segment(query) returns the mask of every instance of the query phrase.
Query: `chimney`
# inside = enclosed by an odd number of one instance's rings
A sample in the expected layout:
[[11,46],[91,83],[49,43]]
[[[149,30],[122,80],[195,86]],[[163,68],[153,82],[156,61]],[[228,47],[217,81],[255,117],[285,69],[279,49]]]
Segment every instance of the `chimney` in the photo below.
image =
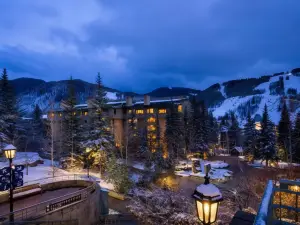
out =
[[150,96],[148,95],[144,95],[144,105],[150,105]]
[[126,106],[132,106],[133,104],[133,98],[130,96],[126,96]]

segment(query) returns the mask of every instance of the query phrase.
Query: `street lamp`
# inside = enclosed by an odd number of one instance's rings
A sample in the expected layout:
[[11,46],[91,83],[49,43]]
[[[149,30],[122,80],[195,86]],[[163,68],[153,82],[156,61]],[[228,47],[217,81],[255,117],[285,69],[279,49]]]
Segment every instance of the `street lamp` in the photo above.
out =
[[89,153],[91,152],[92,148],[88,147],[86,149],[86,159],[87,173],[88,179],[89,177],[89,165],[90,167],[89,162]]
[[222,195],[219,189],[214,185],[209,183],[208,170],[208,168],[206,172],[205,180],[204,184],[199,185],[194,192],[193,196],[192,196],[195,200],[196,203],[197,213],[199,220],[205,225],[209,225],[215,222],[217,218],[218,208],[221,201],[223,200]]
[[13,175],[12,160],[15,156],[17,150],[16,147],[10,144],[11,145],[7,145],[3,150],[6,158],[9,159],[10,177],[10,222],[12,222],[14,221],[13,206]]

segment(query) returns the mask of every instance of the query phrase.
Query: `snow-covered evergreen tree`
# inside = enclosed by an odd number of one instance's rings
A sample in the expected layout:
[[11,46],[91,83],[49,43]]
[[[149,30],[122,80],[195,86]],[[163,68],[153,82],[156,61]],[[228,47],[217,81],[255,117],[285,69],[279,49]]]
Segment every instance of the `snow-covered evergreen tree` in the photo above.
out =
[[198,103],[194,97],[191,101],[191,103],[190,118],[188,123],[190,126],[190,150],[193,152],[203,153],[208,151],[208,116],[207,110],[203,102]]
[[268,111],[267,105],[265,105],[263,114],[262,118],[260,135],[259,139],[259,143],[260,151],[259,149],[261,159],[266,161],[266,165],[268,166],[269,161],[272,160],[276,159],[276,154],[277,150],[276,141],[275,127],[273,123],[271,121],[269,116]]
[[80,154],[80,145],[81,137],[80,139],[79,121],[77,113],[78,113],[75,107],[76,103],[76,99],[74,83],[72,76],[71,76],[69,81],[68,82],[68,96],[66,100],[62,101],[61,105],[64,111],[63,126],[64,131],[63,132],[64,135],[63,140],[63,152],[61,152],[65,155],[71,155],[73,161],[74,157],[74,154]]
[[106,103],[107,103],[106,94],[101,77],[99,72],[96,78],[96,91],[94,99],[91,100],[91,107],[92,105],[91,111],[89,115],[91,122],[90,127],[86,129],[90,131],[86,137],[86,134],[81,142],[81,147],[84,148],[88,147],[92,149],[94,159],[94,165],[99,167],[102,174],[106,167],[107,157],[111,152],[114,148],[114,138],[111,129],[110,122],[104,112],[107,106]]
[[175,104],[171,103],[171,104],[167,113],[166,118],[166,122],[165,139],[168,151],[168,156],[171,160],[176,159],[180,157],[184,157],[182,149],[184,145],[183,141],[183,125],[180,113],[179,113]]
[[289,140],[291,133],[291,128],[292,130],[289,112],[287,106],[285,102],[284,101],[283,107],[281,112],[281,116],[278,127],[278,140],[277,138],[279,150],[278,155],[282,160],[287,161],[288,161],[288,151],[291,146],[289,146],[290,144],[290,140]]
[[18,117],[19,117],[18,112],[17,104],[16,103],[16,98],[13,89],[9,83],[8,76],[6,68],[4,68],[2,74],[1,73],[0,88],[0,133],[1,143],[8,143],[8,142],[12,143],[17,144],[18,136],[18,130],[16,125]]
[[208,115],[208,141],[209,145],[216,145],[218,141],[219,129],[218,123],[215,117],[214,117],[212,112],[210,111]]
[[293,154],[294,152],[295,157],[295,161],[300,162],[300,113],[298,113],[296,118],[294,128],[292,134]]
[[43,140],[45,136],[45,132],[46,134],[44,123],[42,119],[42,112],[38,105],[36,105],[34,110],[32,114],[32,141],[36,142],[38,144],[38,148],[40,149],[42,148]]
[[248,112],[246,125],[245,123],[244,128],[244,134],[245,138],[244,143],[244,153],[247,157],[249,159],[255,159],[259,158],[257,146],[257,142],[258,134],[256,129],[255,128],[255,123],[251,116],[250,112]]

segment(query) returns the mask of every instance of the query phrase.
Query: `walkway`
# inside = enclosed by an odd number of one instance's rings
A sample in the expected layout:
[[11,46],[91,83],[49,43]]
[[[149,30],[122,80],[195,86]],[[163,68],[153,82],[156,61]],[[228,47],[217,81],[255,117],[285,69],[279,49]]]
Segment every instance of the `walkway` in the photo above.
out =
[[[47,191],[41,194],[36,195],[28,197],[22,199],[14,200],[14,210],[22,209],[23,208],[37,204],[54,198],[62,196],[67,194],[72,193],[81,189],[82,188],[63,188],[65,189],[60,189],[52,191]],[[0,214],[3,215],[7,213],[9,213],[9,202],[4,203],[0,204]]]

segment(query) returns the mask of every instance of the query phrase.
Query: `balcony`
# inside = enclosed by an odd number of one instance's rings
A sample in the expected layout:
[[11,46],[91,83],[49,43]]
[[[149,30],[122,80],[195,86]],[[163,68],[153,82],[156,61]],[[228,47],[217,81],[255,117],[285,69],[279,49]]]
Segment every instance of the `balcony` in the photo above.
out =
[[300,211],[299,207],[300,203],[300,181],[282,180],[276,183],[276,185],[274,181],[270,180],[267,185],[255,220],[254,225],[271,225],[282,224],[286,225],[293,224],[297,223],[300,219]]

